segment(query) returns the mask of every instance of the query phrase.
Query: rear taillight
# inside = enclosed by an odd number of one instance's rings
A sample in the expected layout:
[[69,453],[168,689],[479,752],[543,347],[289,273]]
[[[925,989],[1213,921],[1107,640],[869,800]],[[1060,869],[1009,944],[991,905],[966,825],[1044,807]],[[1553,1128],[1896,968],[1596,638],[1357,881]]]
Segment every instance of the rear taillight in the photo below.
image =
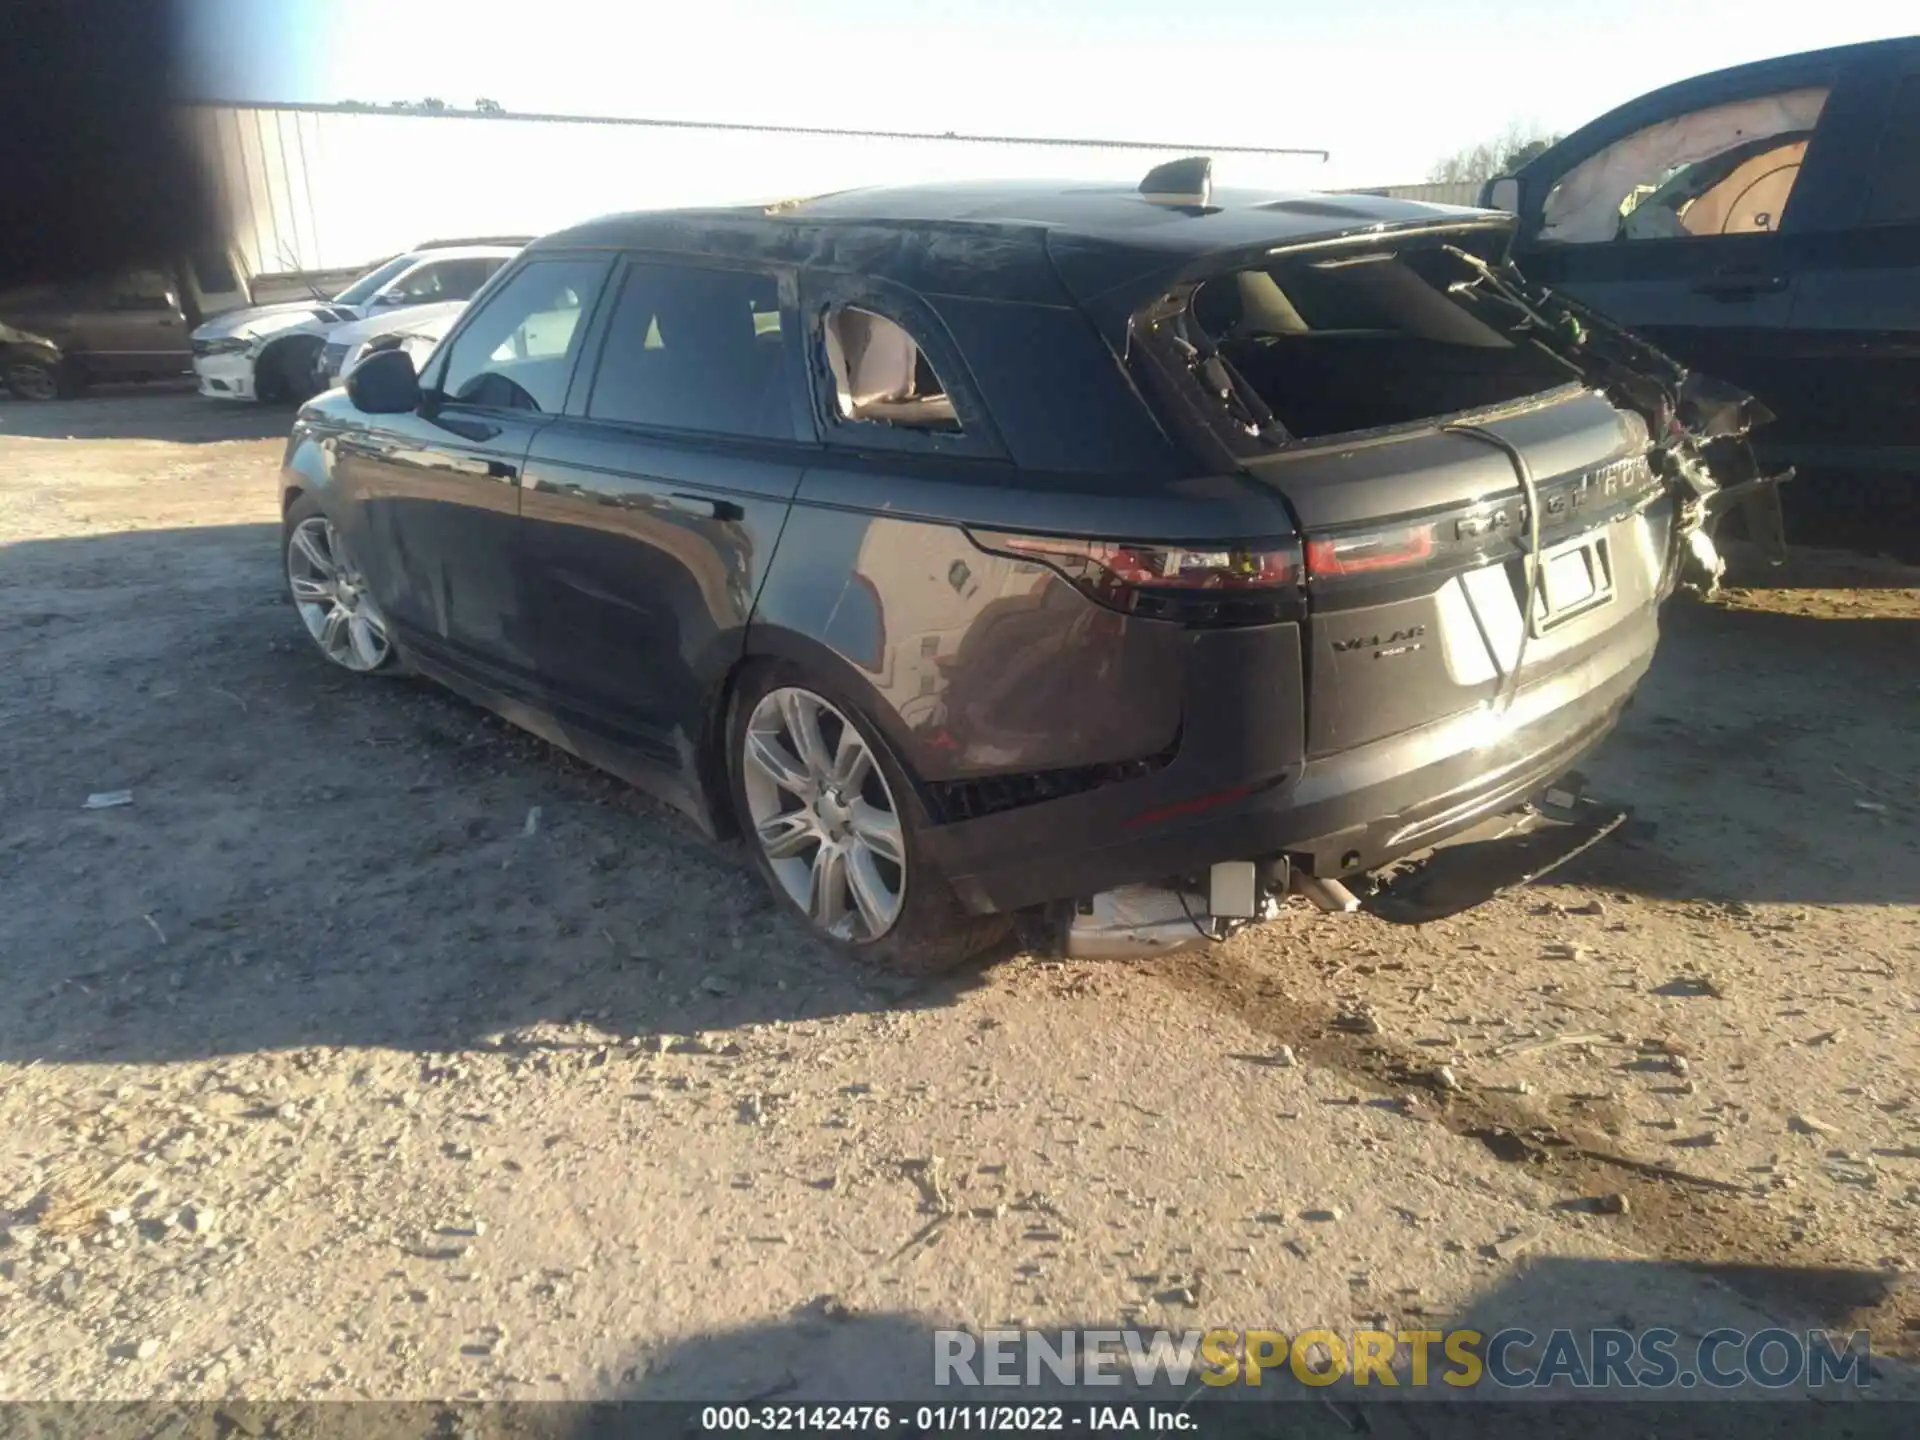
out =
[[1301,612],[1301,555],[1296,541],[1220,545],[1164,545],[1020,535],[997,532],[969,532],[973,542],[986,551],[1045,564],[1098,603],[1126,614],[1193,625],[1222,626],[1257,624],[1298,617]]
[[1436,553],[1436,527],[1431,523],[1356,532],[1308,541],[1305,548],[1306,570],[1310,580],[1334,579],[1414,568],[1427,563]]

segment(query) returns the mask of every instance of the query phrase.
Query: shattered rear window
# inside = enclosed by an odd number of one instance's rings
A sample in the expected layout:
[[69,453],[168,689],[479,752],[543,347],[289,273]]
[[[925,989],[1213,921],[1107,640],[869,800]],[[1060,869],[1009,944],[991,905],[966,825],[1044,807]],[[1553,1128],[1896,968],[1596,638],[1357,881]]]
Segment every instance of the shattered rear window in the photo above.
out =
[[1184,308],[1147,323],[1146,331],[1166,347],[1175,365],[1207,391],[1214,409],[1249,437],[1270,443],[1391,427],[1502,405],[1565,385],[1571,377],[1566,363],[1538,339],[1524,313],[1481,290],[1487,281],[1467,245],[1493,250],[1501,238],[1427,234],[1393,244],[1336,252],[1309,252],[1213,277],[1193,290]]

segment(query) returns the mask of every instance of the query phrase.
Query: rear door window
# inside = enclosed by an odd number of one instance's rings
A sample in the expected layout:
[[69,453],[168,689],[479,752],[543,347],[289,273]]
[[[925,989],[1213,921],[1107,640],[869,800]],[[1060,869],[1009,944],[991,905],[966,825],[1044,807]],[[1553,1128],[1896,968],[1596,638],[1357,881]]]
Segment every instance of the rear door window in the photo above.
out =
[[1828,98],[1826,87],[1809,87],[1697,110],[1649,126],[1593,154],[1562,176],[1545,197],[1540,240],[1579,244],[1621,240],[1640,241],[1776,231],[1780,228],[1809,142]]
[[612,312],[587,407],[588,418],[662,428],[771,439],[795,438],[788,321],[783,316],[776,278],[770,274],[646,262],[629,264]]
[[1869,174],[1870,191],[1865,223],[1876,225],[1920,222],[1920,75],[1908,75],[1899,85],[1889,111],[1887,122]]
[[829,367],[834,380],[837,418],[916,430],[959,432],[961,428],[952,400],[925,353],[904,326],[886,316],[850,304],[830,311],[825,322],[825,343]]
[[[891,451],[1006,460],[1006,443],[948,326],[928,299],[901,285],[871,276],[856,277],[809,272],[801,276],[804,347],[813,414],[824,443],[855,451]],[[991,364],[990,344],[982,352]]]
[[486,407],[557,413],[562,406],[583,333],[583,320],[606,278],[611,262],[596,258],[554,258],[527,262],[488,298],[448,348],[434,386],[450,401]]
[[172,281],[160,271],[141,270],[126,273],[115,278],[107,288],[107,308],[120,311],[170,311],[174,305]]

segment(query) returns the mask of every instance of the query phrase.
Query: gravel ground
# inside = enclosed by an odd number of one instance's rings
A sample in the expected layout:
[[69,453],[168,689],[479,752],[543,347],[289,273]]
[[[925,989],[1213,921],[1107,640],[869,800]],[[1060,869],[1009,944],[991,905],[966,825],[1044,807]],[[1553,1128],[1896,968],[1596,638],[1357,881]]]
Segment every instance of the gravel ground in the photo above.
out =
[[[765,897],[744,859],[610,780],[434,688],[329,671],[280,597],[274,476],[285,416],[139,393],[36,407],[0,404],[0,1287],[0,1398],[847,1397],[930,1390],[930,1333],[943,1325],[1400,1326],[1602,1324],[1868,1326],[1881,1353],[1920,1349],[1920,1303],[1906,1274],[1920,1255],[1920,752],[1920,570],[1814,553],[1711,606],[1679,601],[1643,700],[1588,773],[1644,822],[1538,886],[1419,928],[1297,910],[1222,947],[1152,964],[1059,963],[1016,954],[934,985],[858,972],[818,948]],[[88,795],[123,789],[131,804],[86,810]]]

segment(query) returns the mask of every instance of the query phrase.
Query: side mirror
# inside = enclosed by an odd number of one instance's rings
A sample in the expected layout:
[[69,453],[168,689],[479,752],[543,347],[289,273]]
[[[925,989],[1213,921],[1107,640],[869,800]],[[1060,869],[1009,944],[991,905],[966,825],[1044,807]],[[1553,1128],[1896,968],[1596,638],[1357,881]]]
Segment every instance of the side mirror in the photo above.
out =
[[403,349],[375,351],[358,363],[346,378],[345,386],[348,397],[357,409],[369,414],[399,414],[418,410],[422,400],[422,392],[412,359]]
[[1481,208],[1501,211],[1517,215],[1520,207],[1520,186],[1517,178],[1510,176],[1502,176],[1487,182],[1482,191],[1480,199]]

